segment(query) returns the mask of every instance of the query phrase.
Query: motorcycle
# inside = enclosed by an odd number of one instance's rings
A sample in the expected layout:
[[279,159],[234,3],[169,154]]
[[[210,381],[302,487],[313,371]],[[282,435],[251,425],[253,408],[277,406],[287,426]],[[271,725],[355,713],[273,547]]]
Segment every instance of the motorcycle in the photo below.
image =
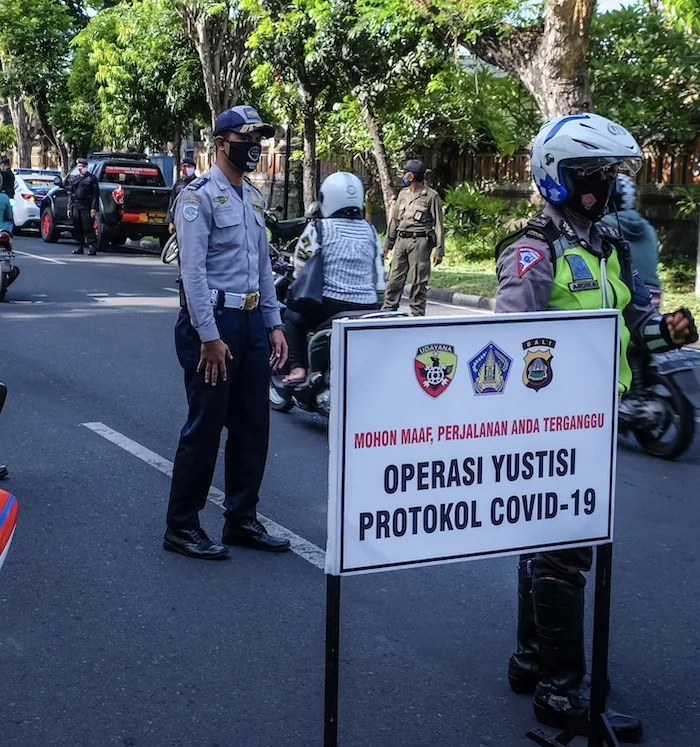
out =
[[13,262],[15,255],[12,249],[12,233],[3,229],[0,232],[0,302],[5,299],[9,286],[16,280],[20,273],[20,270]]
[[[308,213],[306,217],[287,220],[279,220],[274,213],[282,210],[279,206],[275,211],[266,210],[264,214],[266,226],[270,233],[270,246],[276,253],[290,257],[293,255],[297,240],[303,232],[309,220]],[[172,234],[167,241],[161,253],[161,261],[169,265],[177,259],[179,252],[176,234]]]
[[[284,383],[284,375],[272,375],[269,391],[269,399],[272,409],[285,413],[289,412],[295,407],[329,417],[330,411],[330,349],[332,320],[337,319],[359,318],[364,319],[382,319],[408,316],[403,311],[366,311],[341,312],[325,320],[308,334],[307,347],[309,366],[305,382],[288,385]],[[293,279],[294,268],[292,263],[278,252],[272,261],[274,282],[283,320],[286,308],[285,301],[288,289]]]
[[700,407],[700,386],[694,370],[700,366],[700,353],[681,348],[663,353],[646,354],[636,349],[628,354],[633,376],[630,392],[621,403],[618,429],[620,435],[632,435],[646,452],[663,459],[672,460],[682,455],[690,446],[694,438],[696,409]]
[[[0,569],[2,567],[7,555],[14,533],[18,515],[18,502],[14,495],[6,491],[0,490]],[[7,387],[0,382],[0,413],[2,412],[7,394]],[[0,466],[0,479],[5,479],[8,475],[7,468]]]

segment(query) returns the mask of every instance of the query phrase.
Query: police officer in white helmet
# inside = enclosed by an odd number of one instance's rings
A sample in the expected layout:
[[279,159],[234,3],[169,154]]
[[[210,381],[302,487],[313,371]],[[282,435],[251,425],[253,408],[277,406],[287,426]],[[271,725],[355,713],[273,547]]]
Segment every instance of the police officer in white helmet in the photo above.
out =
[[[596,114],[579,114],[549,119],[536,136],[531,153],[531,175],[547,206],[525,228],[503,240],[498,246],[496,312],[523,312],[617,308],[622,314],[619,384],[621,394],[629,389],[632,378],[626,351],[630,341],[650,352],[664,351],[699,339],[691,313],[683,309],[660,317],[651,304],[649,294],[633,268],[629,248],[616,231],[600,224],[619,172],[636,173],[641,165],[641,150],[627,129]],[[518,646],[510,661],[508,675],[513,691],[533,694],[536,718],[547,725],[563,728],[588,710],[590,697],[584,645],[584,572],[591,570],[592,548],[577,548],[522,556],[519,568]],[[637,742],[642,736],[642,725],[637,718],[610,711],[606,715],[619,741]]]

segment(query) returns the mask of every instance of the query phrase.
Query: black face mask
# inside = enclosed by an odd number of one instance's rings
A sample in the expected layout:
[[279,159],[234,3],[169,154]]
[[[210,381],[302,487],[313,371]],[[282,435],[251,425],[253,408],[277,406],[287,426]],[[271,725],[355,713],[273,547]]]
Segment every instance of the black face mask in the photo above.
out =
[[261,157],[261,147],[257,143],[229,141],[229,148],[225,152],[229,161],[233,167],[242,172],[249,172],[254,171]]
[[567,175],[567,187],[570,195],[566,203],[573,211],[594,222],[600,220],[606,212],[607,205],[613,191],[615,183],[615,178],[612,171],[610,176],[604,172],[597,172],[587,175],[569,171]]

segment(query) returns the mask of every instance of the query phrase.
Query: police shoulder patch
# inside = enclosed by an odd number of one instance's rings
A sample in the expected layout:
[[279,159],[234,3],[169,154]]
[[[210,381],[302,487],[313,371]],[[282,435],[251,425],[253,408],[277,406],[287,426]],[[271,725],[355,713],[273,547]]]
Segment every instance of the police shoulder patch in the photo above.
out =
[[209,175],[202,175],[187,185],[185,188],[186,191],[195,191],[199,189],[209,181]]
[[520,246],[517,251],[517,260],[518,276],[521,278],[534,266],[544,259],[545,255],[541,249],[528,246]]
[[183,206],[182,210],[182,214],[184,218],[187,222],[193,222],[198,218],[199,212],[200,207],[198,201],[187,201]]

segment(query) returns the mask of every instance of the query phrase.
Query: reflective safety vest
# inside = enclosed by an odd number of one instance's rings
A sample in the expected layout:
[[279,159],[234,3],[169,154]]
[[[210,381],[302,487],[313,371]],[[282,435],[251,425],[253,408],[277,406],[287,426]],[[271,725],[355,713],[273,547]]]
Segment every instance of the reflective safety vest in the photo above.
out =
[[[572,230],[566,234],[556,226],[552,220],[544,216],[537,216],[529,222],[527,228],[498,243],[497,254],[525,234],[546,241],[550,247],[552,263],[555,269],[551,295],[548,310],[582,310],[617,309],[622,313],[632,299],[633,279],[631,260],[628,246],[613,230],[598,225],[603,237],[603,257],[598,256],[586,250]],[[627,357],[627,350],[630,340],[630,332],[622,315],[620,330],[619,391],[624,392],[629,390],[632,376]]]

